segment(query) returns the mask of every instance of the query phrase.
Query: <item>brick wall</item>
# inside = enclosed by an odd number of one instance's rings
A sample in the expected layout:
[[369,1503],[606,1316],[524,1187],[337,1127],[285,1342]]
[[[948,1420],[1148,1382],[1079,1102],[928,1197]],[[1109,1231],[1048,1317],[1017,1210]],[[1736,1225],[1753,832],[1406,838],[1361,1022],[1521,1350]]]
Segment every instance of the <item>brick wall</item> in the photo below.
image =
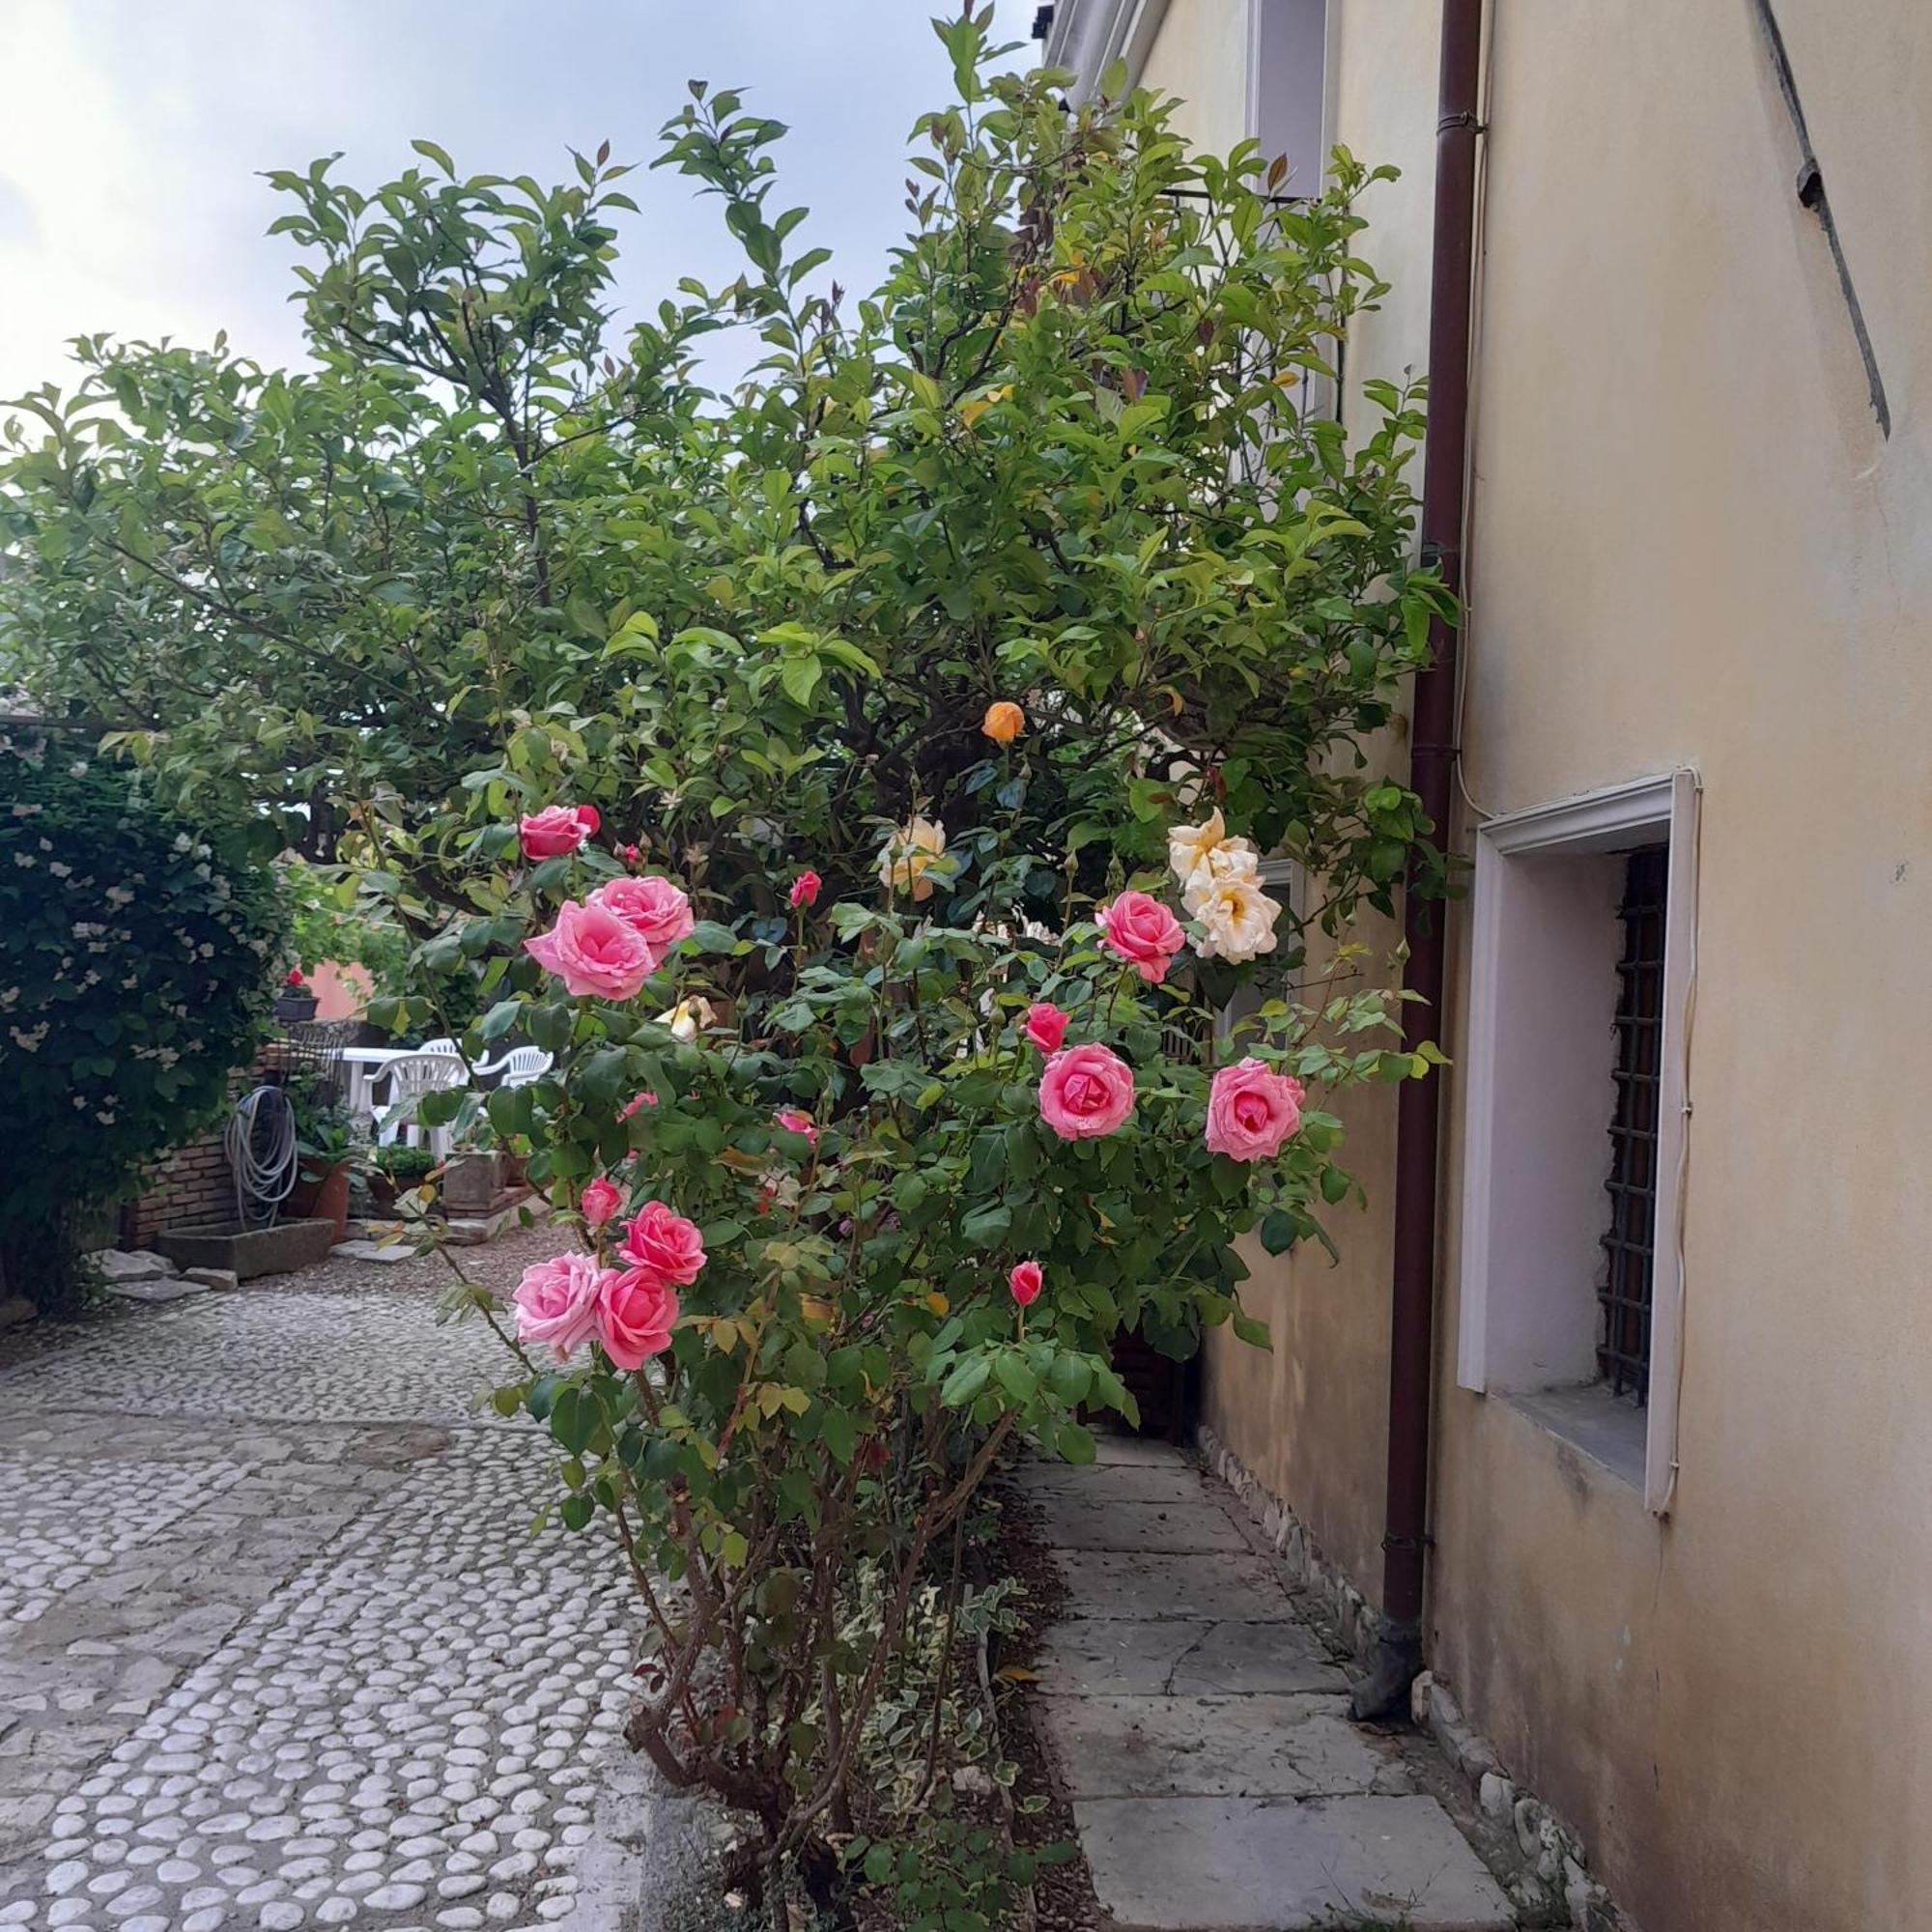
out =
[[[205,1224],[233,1223],[236,1213],[233,1177],[223,1147],[227,1111],[210,1133],[181,1147],[153,1166],[146,1191],[121,1208],[120,1244],[130,1248],[148,1245],[161,1232]],[[258,1082],[259,1074],[249,1069],[230,1076],[230,1104]]]

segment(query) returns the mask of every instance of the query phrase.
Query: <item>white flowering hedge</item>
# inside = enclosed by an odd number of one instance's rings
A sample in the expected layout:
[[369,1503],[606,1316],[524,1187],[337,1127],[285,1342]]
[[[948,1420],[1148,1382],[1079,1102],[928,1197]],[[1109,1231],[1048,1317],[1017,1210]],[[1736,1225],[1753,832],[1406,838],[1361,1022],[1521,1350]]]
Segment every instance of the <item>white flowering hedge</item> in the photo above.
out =
[[60,745],[0,742],[0,1084],[14,1153],[0,1165],[0,1257],[10,1288],[57,1312],[76,1302],[75,1241],[88,1216],[128,1190],[146,1163],[197,1131],[220,1109],[230,1070],[252,1058],[270,1010],[271,968],[285,926],[283,901],[268,867],[155,805],[139,773],[80,759]]

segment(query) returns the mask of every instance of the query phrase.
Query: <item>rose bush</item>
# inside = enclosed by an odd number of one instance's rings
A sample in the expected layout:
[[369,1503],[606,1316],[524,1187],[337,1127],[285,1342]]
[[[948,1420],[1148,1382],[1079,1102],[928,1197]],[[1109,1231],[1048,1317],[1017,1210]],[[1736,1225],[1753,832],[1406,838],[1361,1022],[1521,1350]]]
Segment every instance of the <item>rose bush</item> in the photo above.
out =
[[[563,1454],[556,1512],[571,1529],[611,1526],[648,1612],[652,1655],[631,1737],[676,1784],[703,1784],[755,1815],[770,1858],[824,1874],[855,1832],[891,1840],[872,1764],[874,1716],[899,1672],[913,1600],[1003,1446],[1026,1438],[1051,1456],[1091,1460],[1095,1413],[1135,1414],[1110,1355],[1124,1327],[1183,1353],[1211,1322],[1266,1340],[1239,1307],[1239,1236],[1261,1229],[1271,1247],[1319,1232],[1319,1208],[1347,1194],[1336,1121],[1310,1092],[1415,1070],[1390,1041],[1391,998],[1375,989],[1337,995],[1318,1013],[1279,998],[1232,1028],[1202,1008],[1186,967],[1213,944],[1206,923],[1174,912],[1197,867],[1234,868],[1241,848],[1209,839],[1166,883],[1148,875],[1050,933],[950,923],[951,862],[904,869],[902,829],[885,829],[872,896],[799,905],[787,931],[757,939],[758,914],[696,920],[684,887],[661,872],[598,884],[618,862],[597,846],[495,879],[494,897],[518,910],[462,927],[458,946],[489,945],[496,998],[464,1045],[475,1057],[511,1033],[546,1045],[557,1063],[536,1083],[489,1094],[492,1123],[537,1148],[529,1165],[582,1244],[527,1269],[505,1328],[525,1369],[495,1399],[544,1423]],[[611,987],[586,980],[578,954],[547,942],[582,908],[638,904],[655,934]],[[863,1637],[852,1623],[863,1596],[875,1607]]]

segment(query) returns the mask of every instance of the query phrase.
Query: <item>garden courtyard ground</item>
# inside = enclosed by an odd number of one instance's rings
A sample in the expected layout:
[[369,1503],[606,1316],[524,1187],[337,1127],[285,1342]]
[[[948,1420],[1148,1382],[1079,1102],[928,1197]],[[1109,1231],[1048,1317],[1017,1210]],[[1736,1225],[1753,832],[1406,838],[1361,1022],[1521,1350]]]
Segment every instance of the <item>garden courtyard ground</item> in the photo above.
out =
[[[632,1611],[618,1573],[595,1539],[528,1528],[551,1475],[536,1434],[472,1406],[508,1357],[480,1321],[434,1327],[430,1306],[443,1268],[434,1258],[390,1268],[340,1261],[279,1284],[201,1295],[38,1342],[0,1384],[0,1925],[150,1932],[371,1924],[450,1928],[618,1925],[620,1900],[638,1895],[654,1807],[620,1739]],[[504,1280],[555,1238],[538,1233],[476,1252],[469,1264]]]
[[[713,1922],[695,1873],[715,1825],[655,1792],[620,1739],[636,1629],[619,1567],[597,1535],[528,1527],[554,1478],[545,1438],[476,1403],[510,1360],[483,1322],[434,1323],[445,1264],[432,1257],[384,1266],[341,1258],[300,1275],[13,1337],[0,1386],[0,1932],[285,1932],[328,1925],[425,1932],[555,1925],[594,1932]],[[1513,1922],[1506,1902],[1436,1799],[1417,1749],[1347,1724],[1344,1677],[1230,1493],[1162,1445],[1111,1439],[1092,1470],[1027,1463],[1016,1472],[1065,1586],[1065,1616],[1039,1656],[1037,1712],[1108,1920],[1080,1906],[1067,1923],[1174,1928],[1227,1925],[1492,1927]],[[502,1288],[556,1242],[541,1230],[463,1254],[465,1268]]]

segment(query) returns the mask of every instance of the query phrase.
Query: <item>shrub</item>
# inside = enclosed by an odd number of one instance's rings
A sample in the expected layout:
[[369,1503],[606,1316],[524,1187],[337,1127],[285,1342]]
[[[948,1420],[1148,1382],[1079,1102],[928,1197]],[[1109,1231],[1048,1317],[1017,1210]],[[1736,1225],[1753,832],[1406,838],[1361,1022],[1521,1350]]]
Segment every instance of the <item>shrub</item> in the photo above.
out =
[[82,1293],[75,1244],[88,1216],[132,1189],[144,1165],[193,1134],[221,1110],[231,1070],[251,1061],[270,1012],[272,959],[284,928],[282,902],[269,868],[245,856],[240,838],[215,835],[156,806],[142,776],[107,763],[86,763],[53,743],[0,744],[0,1080],[15,1152],[0,1165],[0,1256],[9,1285],[51,1313],[73,1313]]

